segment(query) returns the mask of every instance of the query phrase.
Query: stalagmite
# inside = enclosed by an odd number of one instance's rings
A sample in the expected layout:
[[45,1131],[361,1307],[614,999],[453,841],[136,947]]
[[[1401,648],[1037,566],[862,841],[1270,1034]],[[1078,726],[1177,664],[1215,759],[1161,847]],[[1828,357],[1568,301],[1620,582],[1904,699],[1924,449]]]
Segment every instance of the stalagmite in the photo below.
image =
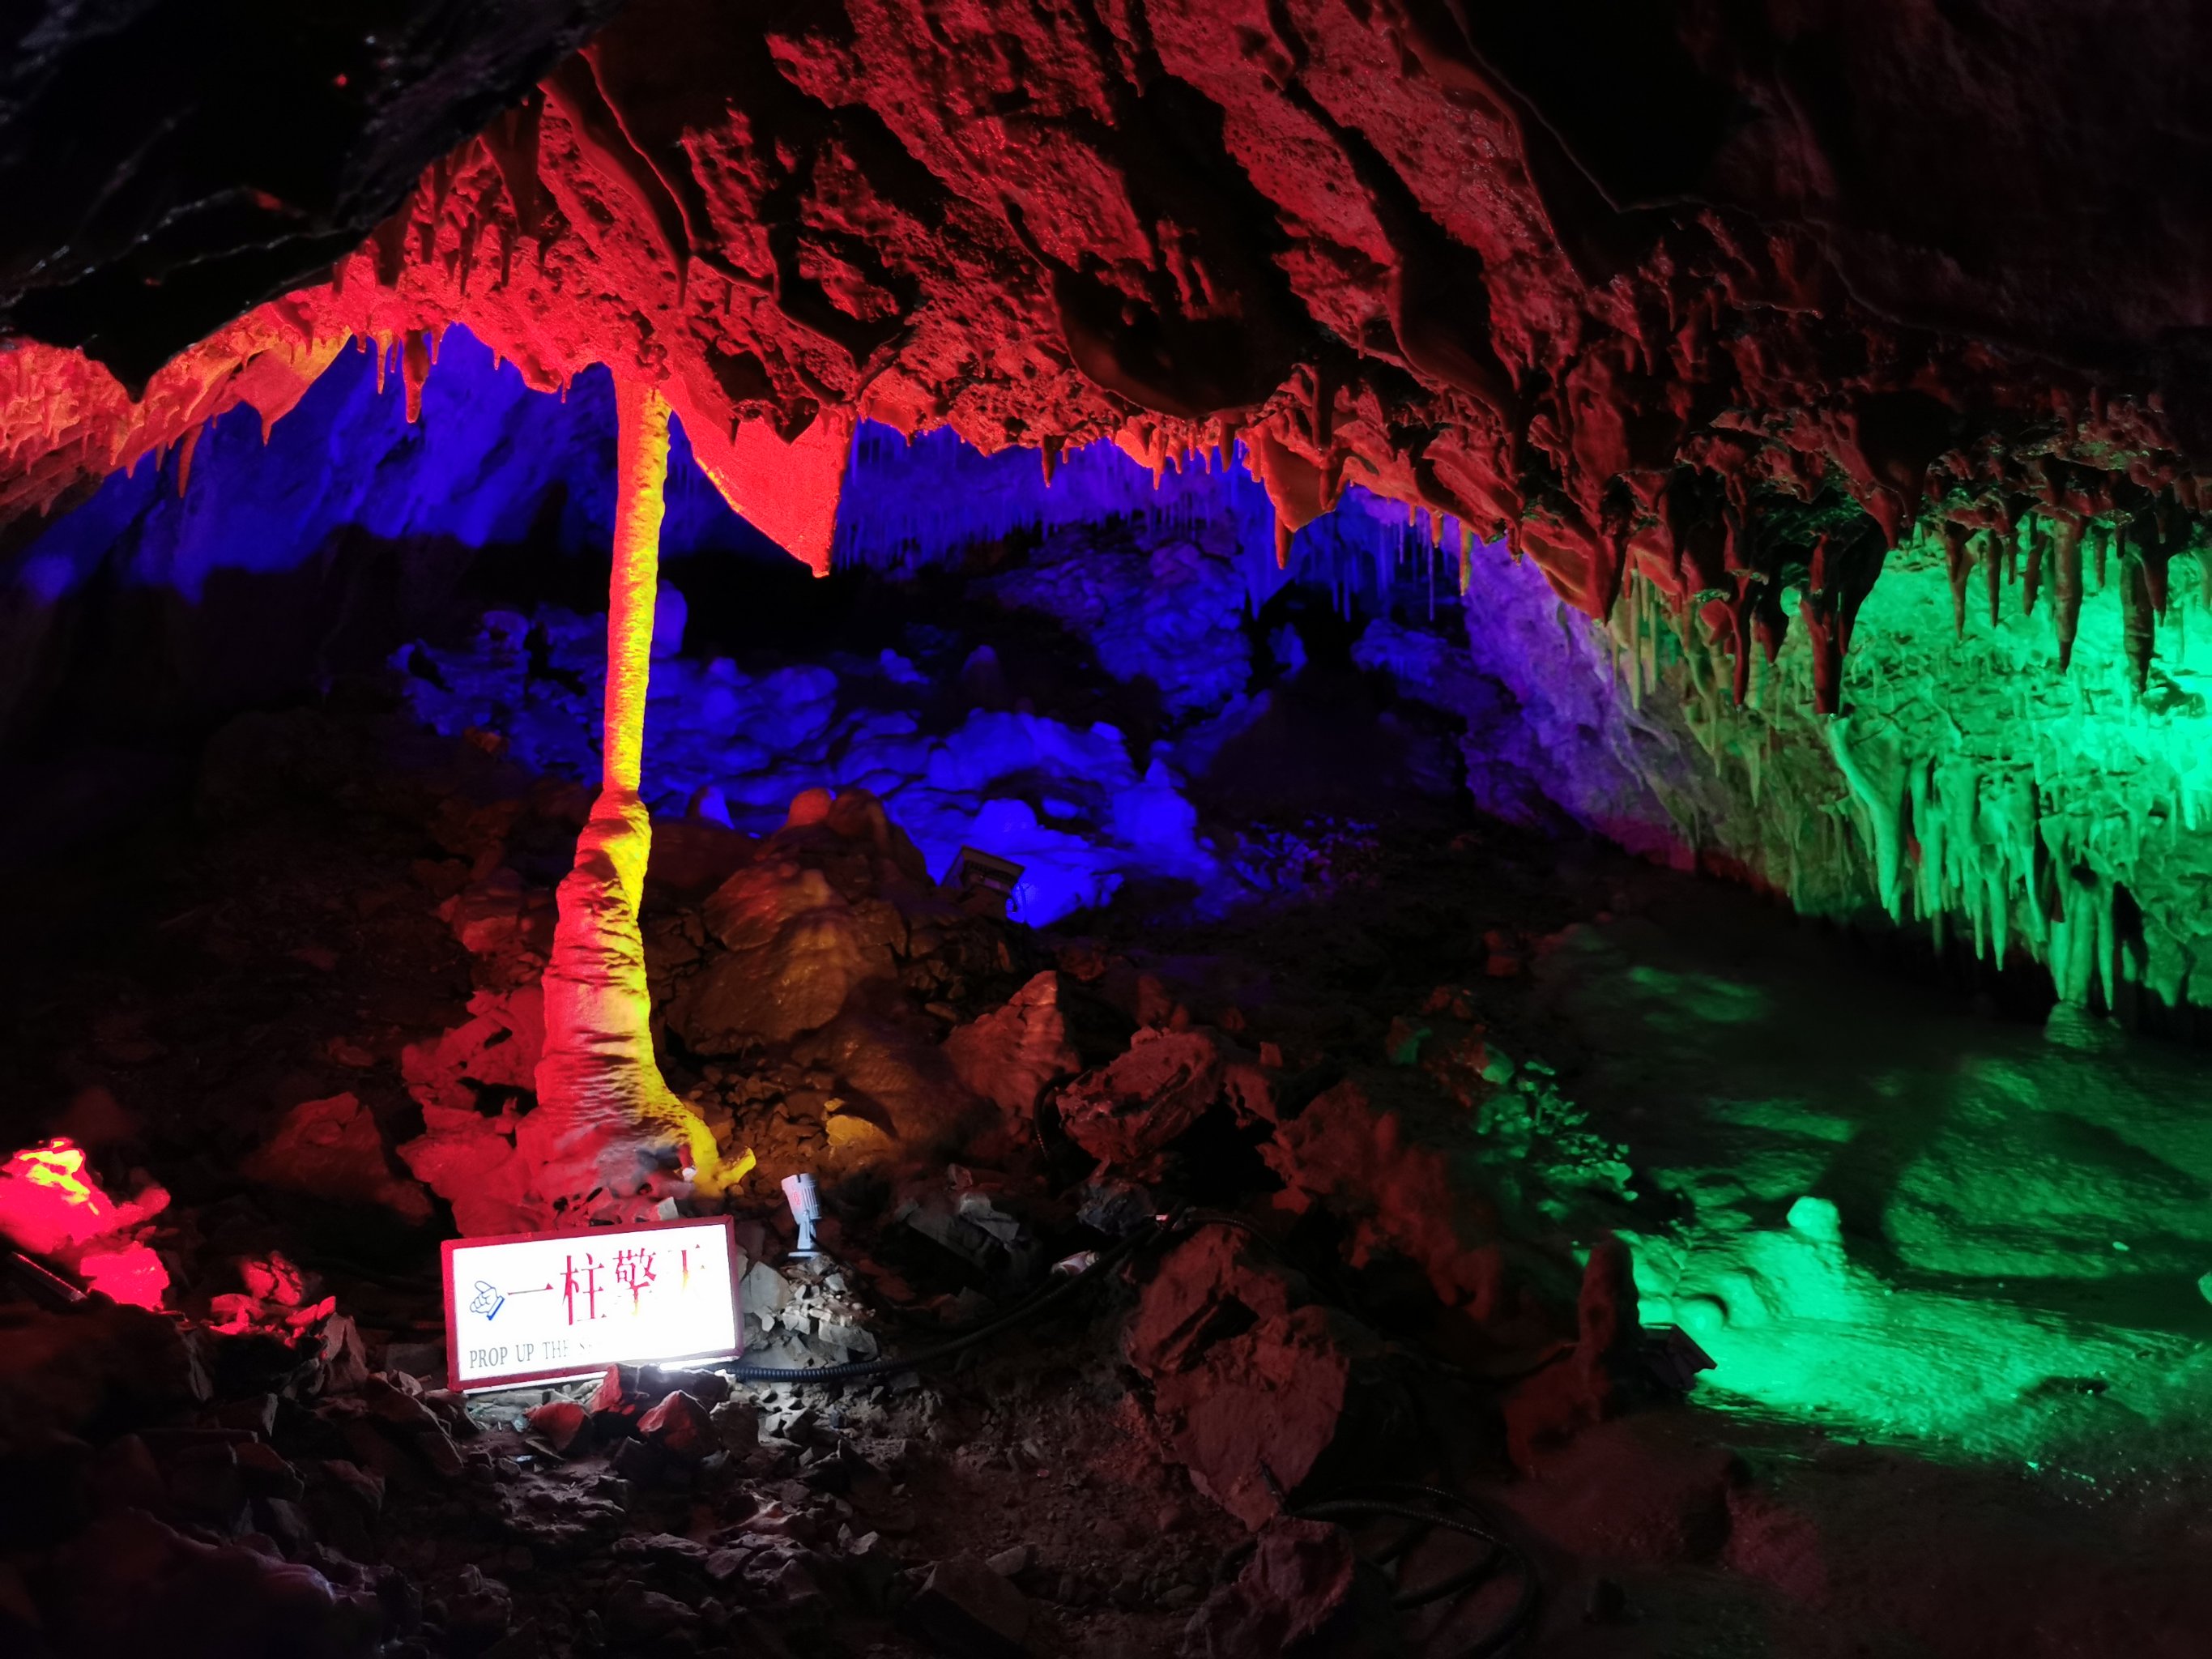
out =
[[751,1167],[750,1152],[724,1167],[710,1130],[668,1089],[657,1067],[651,1032],[652,1008],[637,915],[651,844],[650,817],[639,793],[669,436],[670,407],[654,388],[617,381],[617,489],[608,630],[602,790],[579,840],[573,872],[560,884],[555,942],[544,980],[546,1037],[536,1078],[539,1104],[520,1125],[516,1146],[532,1165],[538,1192],[575,1208],[599,1193],[617,1200],[638,1193],[671,1152],[679,1158],[698,1191],[711,1195]]

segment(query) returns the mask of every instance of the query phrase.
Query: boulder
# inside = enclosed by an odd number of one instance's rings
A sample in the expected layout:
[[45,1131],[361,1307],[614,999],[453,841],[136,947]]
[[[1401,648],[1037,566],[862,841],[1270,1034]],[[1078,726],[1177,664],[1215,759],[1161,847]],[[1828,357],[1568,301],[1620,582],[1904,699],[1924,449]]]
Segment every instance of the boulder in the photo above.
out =
[[473,1113],[425,1110],[427,1133],[399,1146],[398,1157],[416,1176],[452,1206],[458,1231],[468,1237],[542,1231],[555,1219],[550,1206],[533,1194],[529,1163],[517,1152],[514,1138],[516,1115],[510,1109],[494,1120]]
[[57,1552],[52,1571],[61,1627],[70,1631],[81,1652],[160,1653],[175,1659],[235,1659],[235,1656],[284,1654],[293,1659],[367,1659],[375,1650],[384,1616],[374,1593],[339,1589],[313,1568],[275,1559],[246,1544],[213,1545],[186,1536],[143,1511],[127,1510],[104,1518]]
[[1577,1301],[1577,1338],[1572,1352],[1526,1379],[1504,1402],[1509,1446],[1516,1463],[1528,1468],[1542,1447],[1567,1439],[1583,1428],[1620,1415],[1656,1393],[1656,1381],[1641,1356],[1641,1328],[1632,1251],[1620,1238],[1601,1239],[1589,1255]]
[[1419,1265],[1441,1302],[1487,1320],[1497,1310],[1504,1263],[1498,1241],[1500,1218],[1477,1169],[1454,1166],[1445,1150],[1466,1146],[1464,1118],[1425,1080],[1400,1072],[1350,1077],[1318,1096],[1261,1146],[1261,1157],[1285,1183],[1274,1203],[1297,1213],[1318,1206],[1334,1211],[1349,1224],[1347,1256],[1355,1268],[1394,1253]]
[[[963,1084],[944,1049],[907,1023],[848,1009],[830,1024],[793,1048],[795,1060],[831,1072],[840,1103],[836,1115],[859,1115],[910,1148],[949,1142],[980,1117],[989,1118]],[[848,1125],[840,1136],[853,1133]]]
[[1261,1529],[1255,1549],[1235,1580],[1216,1589],[1188,1625],[1181,1650],[1182,1659],[1278,1659],[1322,1630],[1352,1603],[1358,1565],[1348,1536],[1340,1527],[1319,1522],[1277,1516]]
[[502,866],[461,890],[442,903],[437,911],[465,950],[479,957],[523,953],[542,957],[550,950],[556,920],[555,896],[549,890],[526,887],[516,871]]
[[653,838],[647,875],[648,889],[661,889],[684,898],[712,891],[752,860],[758,847],[753,837],[705,817],[692,817],[677,820],[656,820],[653,827]]
[[1520,1519],[1577,1558],[1650,1565],[1710,1560],[1729,1539],[1732,1501],[1747,1483],[1748,1472],[1741,1457],[1716,1437],[1710,1418],[1680,1407],[1638,1413],[1587,1429],[1565,1446],[1539,1459],[1532,1476],[1513,1487],[1513,1505]]
[[93,1301],[63,1312],[51,1312],[18,1303],[0,1307],[0,1460],[30,1455],[57,1434],[74,1434],[96,1421],[111,1431],[163,1419],[208,1397],[208,1381],[185,1336],[169,1319],[137,1308]]
[[468,1003],[470,1018],[431,1042],[410,1044],[402,1053],[402,1074],[410,1093],[422,1106],[474,1109],[478,1092],[488,1088],[532,1091],[544,1041],[544,996],[541,987],[535,983],[506,991],[478,991]]
[[723,1449],[738,1453],[748,1452],[759,1443],[761,1419],[760,1408],[750,1400],[729,1399],[713,1407],[708,1415],[715,1434]]
[[287,1114],[270,1139],[246,1159],[241,1171],[249,1181],[337,1204],[382,1206],[411,1224],[426,1223],[432,1213],[428,1197],[418,1182],[397,1176],[390,1168],[386,1144],[374,1117],[350,1092],[300,1103]]
[[1060,1008],[1060,975],[1049,970],[1037,974],[1000,1009],[953,1030],[943,1048],[961,1081],[972,1092],[991,1101],[1012,1115],[1029,1117],[1046,1088],[1079,1070],[1081,1063]]
[[[398,1157],[416,1177],[452,1204],[458,1228],[466,1237],[537,1231],[551,1220],[550,1207],[532,1194],[530,1166],[514,1150],[519,1114],[509,1095],[532,1092],[544,1041],[544,1004],[541,987],[534,984],[505,992],[480,992],[470,1000],[471,1018],[433,1042],[410,1045],[402,1053],[402,1074],[424,1115],[426,1133],[399,1146]],[[488,1115],[477,1108],[486,1091],[502,1096],[497,1115]]]
[[553,1447],[556,1451],[565,1455],[576,1446],[590,1425],[591,1417],[582,1406],[571,1400],[556,1398],[530,1409],[526,1415],[530,1429]]
[[1084,1076],[1061,1091],[1058,1101],[1063,1127],[1071,1139],[1092,1156],[1139,1176],[1157,1172],[1159,1153],[1217,1105],[1226,1103],[1241,1121],[1271,1120],[1276,1115],[1270,1080],[1255,1060],[1217,1032],[1206,1030],[1139,1030],[1127,1051],[1104,1067]]
[[821,872],[787,861],[753,865],[732,876],[706,901],[705,921],[728,951],[689,983],[670,1011],[670,1022],[696,1051],[705,1054],[736,1053],[751,1041],[786,1042],[833,1020],[856,988],[872,980],[892,981],[896,968],[877,916],[863,917],[834,890]]
[[971,1555],[961,1554],[937,1562],[903,1611],[902,1623],[941,1652],[969,1659],[1020,1659],[1030,1651],[1025,1643],[1032,1612],[1024,1596],[1006,1578]]
[[1153,1407],[1171,1455],[1188,1468],[1194,1486],[1251,1528],[1262,1526],[1281,1507],[1267,1476],[1285,1493],[1309,1478],[1340,1440],[1340,1424],[1356,1393],[1363,1399],[1364,1429],[1381,1432],[1395,1414],[1376,1387],[1381,1344],[1373,1334],[1345,1316],[1307,1302],[1302,1283],[1259,1254],[1245,1234],[1211,1225],[1197,1231],[1168,1255],[1145,1291],[1124,1343],[1128,1359],[1152,1384]]
[[34,1255],[67,1258],[75,1249],[97,1243],[115,1243],[168,1206],[167,1192],[150,1185],[134,1200],[119,1203],[110,1198],[90,1173],[84,1149],[63,1137],[19,1150],[0,1164],[0,1238]]
[[683,1462],[696,1462],[720,1448],[719,1434],[707,1407],[691,1395],[679,1389],[672,1391],[638,1419],[637,1433],[665,1454]]

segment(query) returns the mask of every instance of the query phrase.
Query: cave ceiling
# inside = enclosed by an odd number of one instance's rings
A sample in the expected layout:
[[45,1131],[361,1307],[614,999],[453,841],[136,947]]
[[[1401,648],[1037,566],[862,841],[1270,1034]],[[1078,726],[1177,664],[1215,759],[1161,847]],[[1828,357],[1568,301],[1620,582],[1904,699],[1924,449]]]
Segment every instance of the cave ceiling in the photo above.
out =
[[2205,337],[2212,246],[2206,24],[2182,3],[2063,9],[2020,0],[1511,4],[1466,0],[858,0],[775,6],[701,0],[216,7],[46,3],[14,30],[0,101],[0,516],[51,511],[116,468],[188,452],[202,423],[241,402],[276,420],[342,349],[385,353],[411,396],[458,322],[548,391],[596,363],[664,389],[707,473],[759,526],[821,568],[856,420],[1046,452],[1107,437],[1158,468],[1240,441],[1291,531],[1355,483],[1534,556],[1564,598],[1603,615],[1633,568],[1744,650],[1800,621],[1833,680],[1854,612],[1900,534],[1930,514],[1949,526],[1961,571],[2055,538],[2062,562],[2091,520],[2117,529],[2160,602],[2165,563],[2190,536],[2212,459]]

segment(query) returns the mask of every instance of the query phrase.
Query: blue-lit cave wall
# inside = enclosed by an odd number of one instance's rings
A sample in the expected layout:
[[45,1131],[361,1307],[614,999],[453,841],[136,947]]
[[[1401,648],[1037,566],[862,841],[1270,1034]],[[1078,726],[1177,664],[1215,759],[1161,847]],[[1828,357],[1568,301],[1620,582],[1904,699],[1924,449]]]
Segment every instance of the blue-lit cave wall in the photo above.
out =
[[[1632,844],[1663,842],[1665,818],[1639,775],[1609,672],[1534,571],[1478,546],[1462,574],[1456,525],[1431,526],[1360,491],[1298,534],[1281,568],[1266,493],[1234,457],[1197,457],[1157,477],[1108,443],[1067,454],[1048,484],[1035,451],[983,455],[945,432],[915,439],[867,425],[855,436],[829,581],[817,582],[729,509],[677,439],[664,536],[664,643],[649,711],[646,789],[656,809],[770,829],[798,791],[817,784],[873,789],[940,871],[963,844],[991,849],[1026,866],[1018,913],[1041,922],[1109,896],[1132,878],[1176,883],[1211,903],[1273,890],[1295,878],[1281,840],[1245,842],[1208,820],[1226,799],[1247,816],[1371,820],[1414,801],[1474,803],[1523,821],[1595,821]],[[120,475],[6,554],[0,732],[12,750],[201,733],[226,715],[364,679],[396,691],[424,725],[495,740],[526,767],[586,778],[594,773],[613,450],[611,386],[601,372],[546,397],[459,329],[447,334],[415,424],[369,355],[346,355],[270,433],[246,410],[210,423],[193,451]]]
[[[0,587],[0,740],[11,745],[94,735],[142,736],[151,724],[190,724],[301,691],[380,660],[396,637],[451,624],[475,585],[500,581],[501,558],[605,556],[611,506],[612,392],[604,373],[580,378],[563,399],[534,393],[462,330],[447,333],[416,424],[406,423],[397,374],[382,386],[372,354],[345,354],[264,436],[257,414],[244,406],[206,425],[185,466],[179,451],[109,477],[87,501],[46,525],[17,526]],[[686,458],[669,490],[670,542],[690,551],[770,555],[775,550],[728,509]]]
[[[1066,455],[1048,486],[1035,451],[982,455],[945,432],[914,440],[866,425],[855,436],[828,581],[816,581],[731,511],[677,441],[664,538],[672,647],[685,597],[692,625],[656,672],[646,777],[656,808],[768,828],[801,787],[865,786],[883,795],[939,869],[966,843],[1025,864],[1020,914],[1048,921],[1146,878],[1222,903],[1294,884],[1304,819],[1373,822],[1419,800],[1474,806],[1527,823],[1597,830],[1642,854],[1742,871],[1826,917],[1901,923],[1982,957],[2040,964],[2068,1000],[2148,1014],[2206,1006],[2203,755],[2204,592],[2182,579],[2142,695],[2128,685],[2115,593],[2093,594],[2070,673],[2057,670],[2047,620],[2013,597],[1954,639],[1941,554],[1916,530],[1869,600],[1845,670],[1845,719],[1812,715],[1802,629],[1734,709],[1723,656],[1633,581],[1609,626],[1568,612],[1532,568],[1458,538],[1358,490],[1297,536],[1280,569],[1266,494],[1234,457],[1201,456],[1156,477],[1109,443]],[[128,807],[224,717],[368,683],[439,731],[494,738],[529,767],[591,775],[611,491],[612,398],[603,373],[544,396],[458,329],[447,336],[415,424],[368,354],[345,356],[265,437],[250,409],[210,423],[194,447],[110,478],[74,510],[0,538],[0,787],[41,806],[0,826],[0,860]]]

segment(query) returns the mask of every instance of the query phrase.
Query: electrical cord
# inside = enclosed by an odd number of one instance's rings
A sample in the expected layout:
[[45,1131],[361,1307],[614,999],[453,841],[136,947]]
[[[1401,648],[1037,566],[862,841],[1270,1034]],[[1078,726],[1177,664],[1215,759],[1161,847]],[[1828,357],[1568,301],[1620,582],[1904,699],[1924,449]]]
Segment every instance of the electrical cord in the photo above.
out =
[[909,1355],[817,1367],[781,1367],[732,1363],[711,1368],[733,1380],[752,1382],[822,1385],[861,1381],[918,1369],[957,1356],[1041,1315],[1110,1273],[1146,1244],[1164,1236],[1177,1224],[1173,1219],[1133,1236],[1101,1255],[1082,1272],[1038,1295],[998,1318],[951,1340]]
[[[1492,1578],[1501,1567],[1510,1567],[1520,1586],[1514,1605],[1490,1631],[1461,1650],[1457,1659],[1482,1659],[1502,1652],[1523,1633],[1540,1600],[1540,1582],[1528,1555],[1487,1524],[1476,1505],[1462,1494],[1443,1488],[1409,1483],[1374,1483],[1284,1510],[1294,1518],[1343,1522],[1354,1520],[1395,1519],[1412,1523],[1413,1529],[1369,1563],[1384,1568],[1401,1559],[1429,1529],[1446,1530],[1489,1545],[1488,1553],[1472,1565],[1427,1586],[1397,1591],[1392,1603],[1399,1611],[1410,1611],[1460,1595]],[[1272,1472],[1262,1466],[1261,1475],[1280,1503],[1284,1495]]]
[[[1413,1528],[1383,1552],[1373,1565],[1387,1566],[1401,1560],[1428,1530],[1445,1530],[1489,1546],[1483,1559],[1433,1583],[1395,1592],[1393,1606],[1408,1612],[1459,1596],[1510,1568],[1520,1585],[1513,1605],[1493,1627],[1461,1651],[1456,1659],[1483,1659],[1504,1652],[1527,1628],[1540,1601],[1540,1582],[1528,1554],[1493,1529],[1471,1499],[1444,1488],[1409,1483],[1373,1483],[1291,1508],[1272,1472],[1262,1464],[1261,1475],[1286,1513],[1297,1518],[1334,1522],[1395,1518]],[[985,1325],[913,1354],[823,1367],[779,1367],[735,1364],[714,1368],[733,1380],[753,1382],[823,1385],[866,1380],[921,1368],[971,1350],[1067,1301],[1145,1249],[1191,1226],[1226,1224],[1265,1237],[1238,1218],[1186,1210],[1168,1216],[1099,1255],[1084,1271]]]

